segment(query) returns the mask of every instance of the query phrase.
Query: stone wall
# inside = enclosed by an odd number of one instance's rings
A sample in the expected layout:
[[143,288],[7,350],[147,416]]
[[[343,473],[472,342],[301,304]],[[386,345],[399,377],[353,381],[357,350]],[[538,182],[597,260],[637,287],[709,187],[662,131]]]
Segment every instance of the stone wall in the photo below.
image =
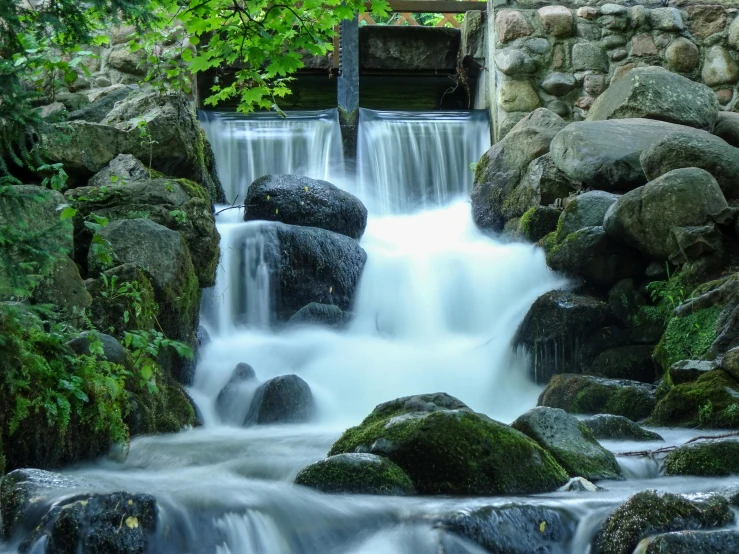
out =
[[722,109],[733,110],[739,106],[737,83],[739,77],[739,10],[728,2],[717,0],[711,4],[682,0],[669,7],[652,7],[656,2],[631,6],[613,3],[594,5],[576,0],[560,5],[532,0],[523,0],[513,5],[497,0],[488,0],[488,33],[491,38],[488,53],[489,102],[496,140],[500,140],[526,114],[543,105],[571,122],[584,119],[595,98],[631,68],[648,65],[659,65],[706,84],[715,91]]

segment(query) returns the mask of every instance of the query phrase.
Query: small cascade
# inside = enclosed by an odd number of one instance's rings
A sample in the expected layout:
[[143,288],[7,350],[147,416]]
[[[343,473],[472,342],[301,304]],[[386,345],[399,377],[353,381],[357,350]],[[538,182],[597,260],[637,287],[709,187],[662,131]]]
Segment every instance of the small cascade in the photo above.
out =
[[268,174],[296,174],[330,181],[341,177],[343,173],[343,153],[337,109],[322,111],[288,112],[286,118],[274,113],[257,113],[246,116],[232,112],[199,111],[199,119],[216,156],[219,176],[228,202],[243,201],[248,187],[255,179]]
[[490,145],[489,123],[487,111],[447,112],[391,112],[360,109],[357,151],[358,179],[358,195],[367,203],[371,213],[380,214],[410,213],[419,209],[445,206],[454,199],[469,193],[472,187],[473,175],[470,164],[477,161]]

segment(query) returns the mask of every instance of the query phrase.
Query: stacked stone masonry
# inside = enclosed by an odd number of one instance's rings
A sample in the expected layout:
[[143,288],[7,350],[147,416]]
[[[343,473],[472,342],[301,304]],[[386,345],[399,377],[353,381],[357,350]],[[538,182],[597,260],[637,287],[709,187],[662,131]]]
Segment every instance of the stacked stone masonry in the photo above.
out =
[[512,5],[496,0],[489,0],[489,36],[493,37],[489,53],[494,63],[488,63],[491,95],[490,100],[496,142],[501,139],[523,117],[538,107],[546,107],[569,121],[584,120],[596,97],[633,67],[661,66],[707,85],[713,89],[723,110],[739,109],[737,86],[739,79],[739,2],[716,0],[711,4],[683,0],[675,6],[659,7],[610,3],[591,5],[575,0],[566,5],[527,1]]

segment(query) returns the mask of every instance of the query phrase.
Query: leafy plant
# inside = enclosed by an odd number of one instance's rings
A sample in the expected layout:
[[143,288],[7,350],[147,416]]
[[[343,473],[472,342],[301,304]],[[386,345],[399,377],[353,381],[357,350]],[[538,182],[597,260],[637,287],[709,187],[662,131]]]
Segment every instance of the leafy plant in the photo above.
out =
[[710,421],[713,416],[713,404],[709,399],[705,404],[699,407],[698,414],[698,420],[701,425],[705,425]]
[[156,360],[163,348],[171,348],[179,355],[186,358],[192,358],[193,354],[192,349],[183,343],[169,339],[160,331],[138,331],[125,332],[124,341],[124,346],[132,352],[134,370],[138,372],[138,376],[140,380],[139,385],[154,393],[159,392],[155,380],[159,370]]
[[185,224],[187,221],[187,213],[182,210],[173,210],[169,212],[169,215],[174,218],[177,222],[181,224]]
[[62,163],[56,163],[52,164],[44,164],[37,168],[38,173],[47,172],[51,174],[43,178],[41,185],[56,191],[62,191],[66,186],[68,176],[64,169]]
[[138,130],[139,128],[140,142],[142,146],[149,149],[149,162],[148,164],[149,178],[152,179],[152,172],[151,168],[153,161],[153,146],[159,143],[152,136],[149,128],[148,123],[145,119],[141,119],[137,124]]

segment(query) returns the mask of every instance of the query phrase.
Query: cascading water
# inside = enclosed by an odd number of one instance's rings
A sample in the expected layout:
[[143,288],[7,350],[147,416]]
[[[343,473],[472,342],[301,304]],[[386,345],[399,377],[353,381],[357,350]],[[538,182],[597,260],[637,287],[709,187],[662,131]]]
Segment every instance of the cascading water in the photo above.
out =
[[[205,296],[201,320],[211,331],[212,341],[202,352],[191,393],[204,416],[205,427],[172,435],[140,437],[133,441],[125,462],[105,460],[66,473],[82,477],[80,490],[146,492],[158,498],[160,524],[149,551],[166,554],[483,554],[480,548],[434,525],[441,515],[482,506],[516,503],[558,509],[577,525],[569,540],[551,547],[550,554],[587,554],[591,540],[609,511],[636,491],[654,487],[674,492],[708,492],[731,482],[731,479],[661,478],[652,459],[622,461],[627,481],[607,482],[601,493],[562,493],[498,498],[382,497],[383,496],[328,495],[292,485],[297,470],[323,457],[342,430],[364,418],[376,404],[404,395],[445,390],[481,412],[508,421],[534,405],[538,389],[525,378],[525,362],[510,351],[510,341],[527,308],[542,293],[563,283],[547,269],[542,253],[530,245],[506,244],[482,235],[473,225],[468,204],[470,165],[488,145],[479,135],[479,124],[458,127],[459,116],[451,119],[436,115],[431,122],[418,117],[412,131],[391,119],[362,131],[361,156],[365,161],[386,142],[409,140],[427,126],[465,145],[458,150],[438,147],[438,168],[453,164],[464,183],[453,178],[433,182],[439,194],[417,195],[403,175],[435,175],[434,169],[418,166],[422,157],[400,158],[398,152],[412,152],[418,145],[399,148],[387,161],[409,168],[390,176],[383,159],[375,156],[377,166],[362,174],[378,176],[374,188],[365,180],[359,194],[395,190],[398,194],[371,213],[362,243],[368,256],[348,328],[340,332],[318,327],[281,328],[272,324],[270,268],[279,247],[269,232],[270,223],[244,223],[238,210],[227,210],[217,217],[223,247],[216,287]],[[317,422],[301,425],[239,427],[255,387],[239,389],[224,418],[213,407],[237,362],[249,362],[260,380],[295,372],[311,385],[319,411]],[[240,171],[254,161],[237,157],[258,145],[243,146],[253,136],[246,121],[203,113],[222,177],[232,199],[256,173],[247,177]],[[661,431],[667,442],[604,445],[618,451],[680,444],[694,435],[690,431]],[[289,143],[295,139],[289,117],[282,131],[272,130],[285,144],[270,145],[271,152],[291,152]],[[324,144],[313,142],[304,159],[294,158],[294,167],[308,167],[325,153]],[[260,168],[289,171],[284,159],[272,159],[268,149],[258,154]],[[18,543],[0,546],[0,552],[16,552]],[[59,490],[59,498],[71,498],[77,490]],[[325,136],[338,134],[338,122]],[[442,129],[446,124],[457,129],[453,134]]]

